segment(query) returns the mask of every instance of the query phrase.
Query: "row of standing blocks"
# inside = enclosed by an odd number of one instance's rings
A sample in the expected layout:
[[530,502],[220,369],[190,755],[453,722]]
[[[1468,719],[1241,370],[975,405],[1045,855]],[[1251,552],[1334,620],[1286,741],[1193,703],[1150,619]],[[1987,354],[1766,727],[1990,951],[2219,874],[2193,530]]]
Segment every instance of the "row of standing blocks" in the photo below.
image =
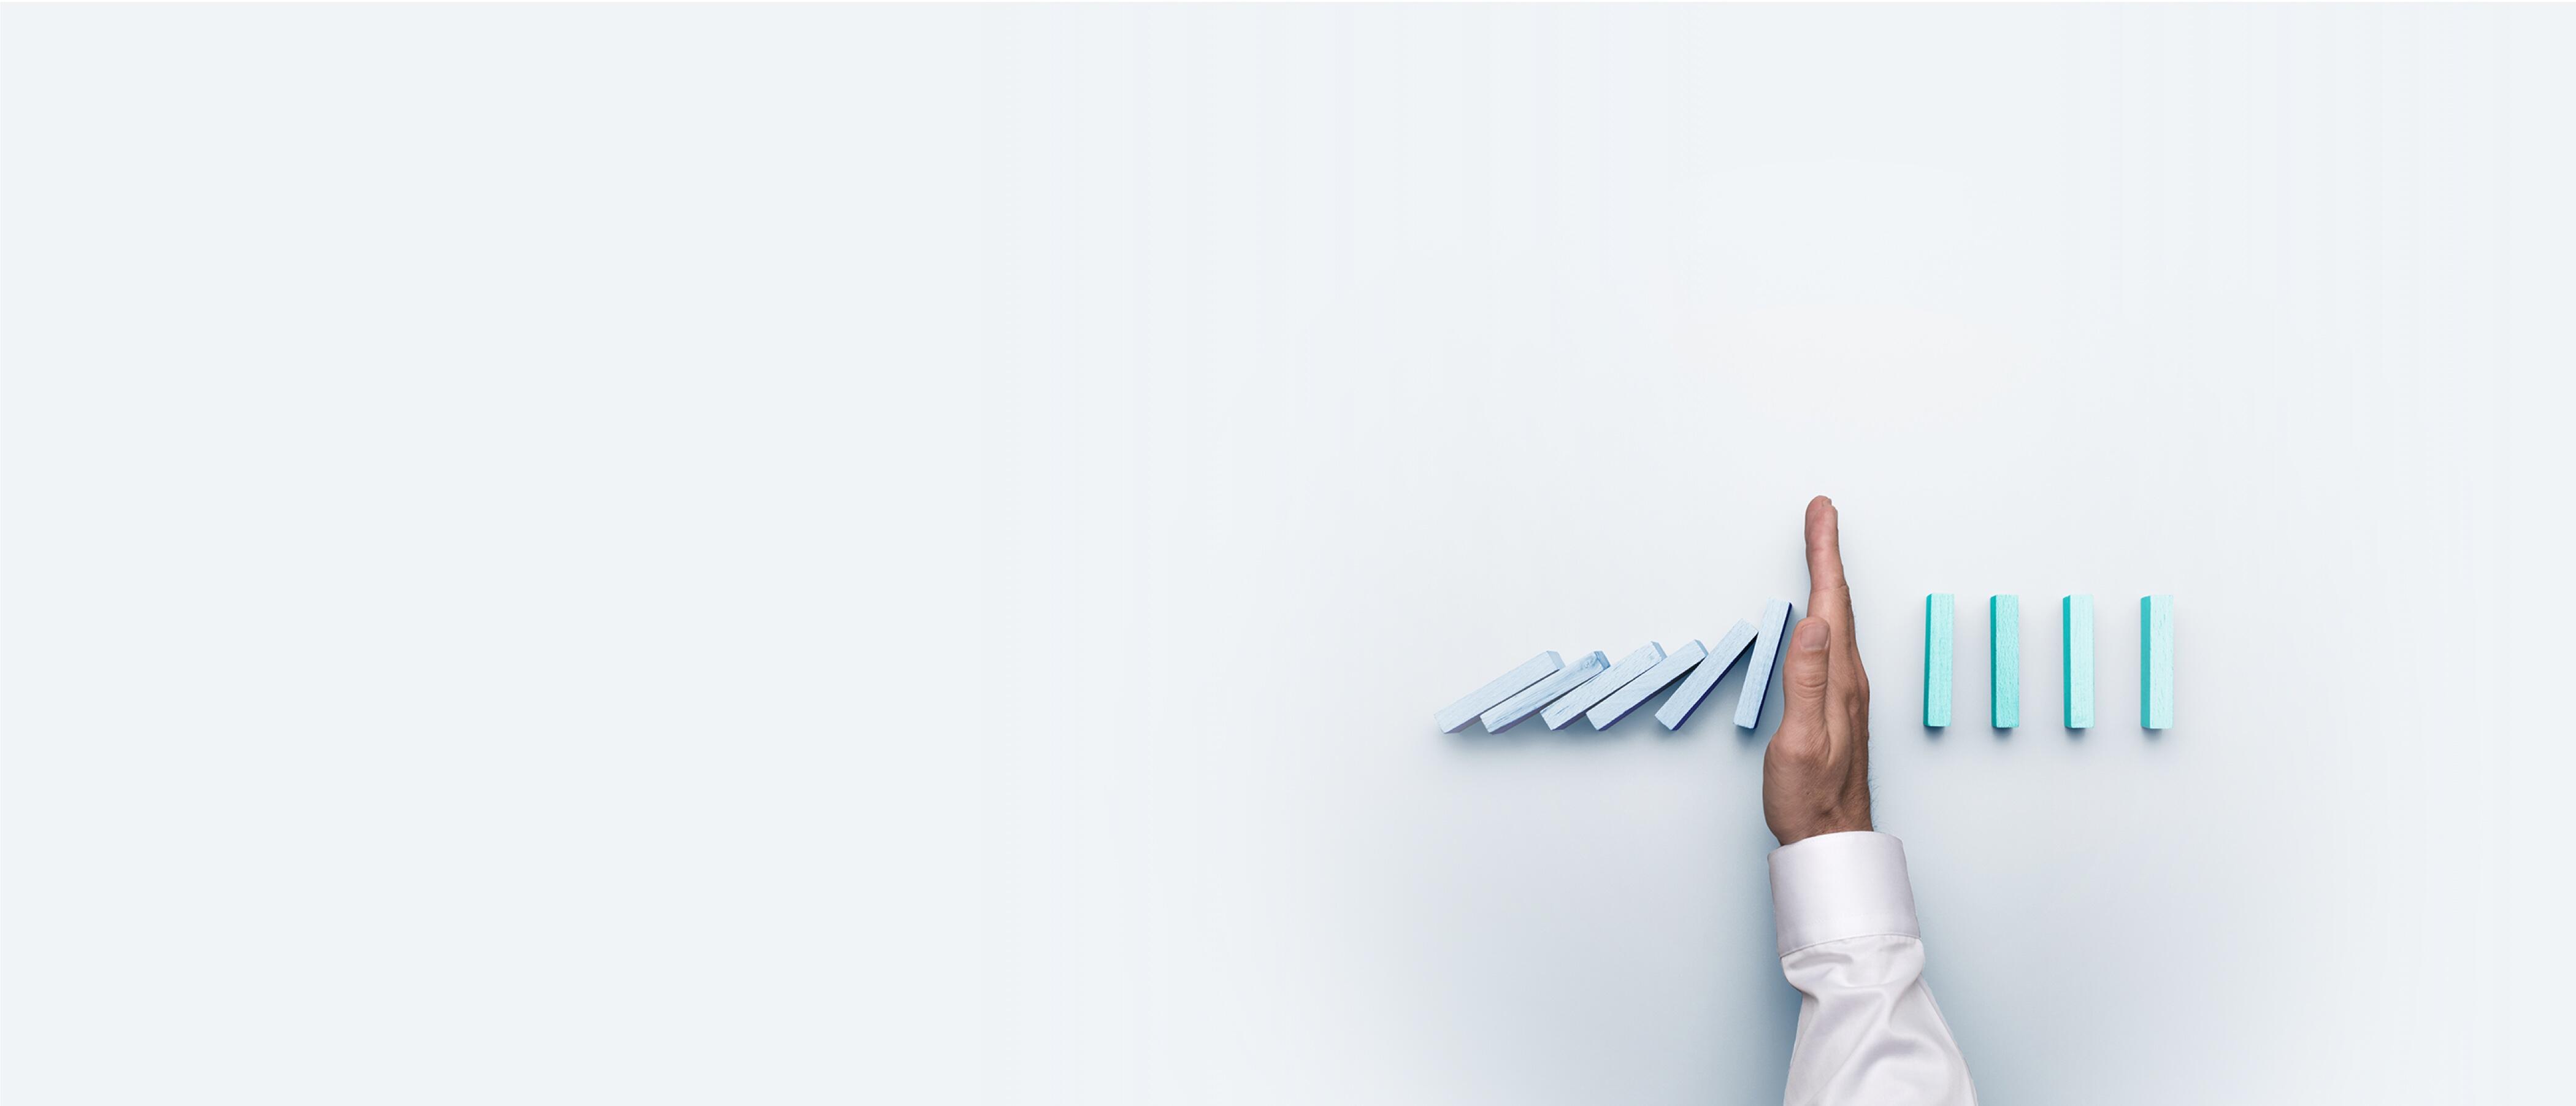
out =
[[[2061,686],[2065,727],[2084,730],[2095,725],[2094,603],[2091,595],[2069,595],[2060,600]],[[2140,598],[2140,721],[2143,729],[2162,730],[2173,725],[2173,596],[2151,595]],[[1994,595],[1989,599],[1989,640],[1991,725],[2000,730],[2020,725],[2020,612],[2018,595]],[[1946,593],[1928,594],[1925,609],[1923,721],[1928,728],[1951,725],[1956,596]]]
[[[1750,658],[1733,719],[1739,728],[1756,728],[1791,612],[1788,600],[1772,600],[1758,624],[1740,619],[1713,649],[1694,640],[1669,653],[1652,641],[1613,664],[1598,650],[1568,663],[1554,650],[1541,653],[1435,714],[1435,725],[1448,734],[1480,721],[1487,732],[1500,733],[1535,715],[1552,731],[1584,716],[1596,730],[1608,728],[1666,687],[1681,682],[1654,717],[1670,731],[1680,727],[1739,659]],[[2094,725],[2094,605],[2090,595],[2072,595],[2060,600],[2062,696],[2066,728],[2083,730]],[[2152,595],[2141,598],[2141,726],[2152,731],[2171,727],[2173,715],[2173,597]],[[1995,595],[1989,599],[1990,718],[1997,729],[2020,726],[2020,612],[2018,595]],[[1956,596],[1937,592],[1926,597],[1923,716],[1927,728],[1951,725]]]
[[1792,609],[1788,600],[1772,600],[1758,623],[1739,619],[1712,649],[1694,639],[1668,654],[1652,641],[1613,664],[1598,650],[1568,663],[1553,650],[1541,653],[1435,714],[1435,724],[1446,734],[1480,721],[1487,732],[1500,733],[1536,714],[1548,730],[1557,730],[1584,716],[1596,730],[1608,728],[1668,685],[1680,684],[1654,715],[1667,730],[1679,729],[1738,660],[1749,658],[1733,721],[1747,730],[1756,727]]

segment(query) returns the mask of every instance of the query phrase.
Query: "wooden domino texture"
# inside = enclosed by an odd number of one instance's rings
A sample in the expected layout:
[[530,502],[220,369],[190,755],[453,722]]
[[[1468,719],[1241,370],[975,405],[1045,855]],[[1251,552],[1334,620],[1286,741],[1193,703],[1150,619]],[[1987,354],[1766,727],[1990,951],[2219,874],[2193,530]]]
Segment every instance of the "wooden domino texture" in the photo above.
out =
[[1759,632],[1751,621],[1739,619],[1702,662],[1697,665],[1683,683],[1656,713],[1655,718],[1668,730],[1677,730],[1723,677],[1750,648]]
[[2095,641],[2093,601],[2091,595],[2069,595],[2061,600],[2062,690],[2065,727],[2071,729],[2088,729],[2094,725],[2094,649]]
[[1765,695],[1774,671],[1792,608],[1787,600],[1773,600],[1767,606],[1761,619],[1734,719],[1737,726],[1746,729],[1757,728]]
[[2161,730],[2171,727],[2173,719],[2173,597],[2169,595],[2148,595],[2140,600],[2141,656],[2141,727],[2148,730]]
[[1565,667],[1557,651],[1544,651],[1435,714],[1435,725],[1444,733],[1453,733],[1476,721],[1482,714]]
[[1501,733],[1608,668],[1607,658],[1601,651],[1585,655],[1491,709],[1481,716],[1483,727],[1490,733]]
[[1541,718],[1548,730],[1560,729],[1627,683],[1642,675],[1665,658],[1665,652],[1658,643],[1649,642],[1622,658],[1617,664],[1574,689],[1541,711]]
[[2019,605],[2017,595],[1995,595],[1989,598],[1989,624],[1990,717],[1993,728],[2009,729],[2018,727],[2020,715]]

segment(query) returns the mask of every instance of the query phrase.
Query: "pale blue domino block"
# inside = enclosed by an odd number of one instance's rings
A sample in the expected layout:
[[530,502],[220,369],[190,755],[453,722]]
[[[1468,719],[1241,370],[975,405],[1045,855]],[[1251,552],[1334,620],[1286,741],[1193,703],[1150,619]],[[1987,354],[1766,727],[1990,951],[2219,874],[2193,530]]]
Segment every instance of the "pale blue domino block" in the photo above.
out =
[[1587,718],[1596,730],[1609,728],[1646,699],[1685,674],[1707,657],[1707,651],[1699,641],[1693,640],[1678,648],[1653,667],[1621,687],[1588,711]]
[[1788,601],[1774,600],[1767,605],[1761,620],[1735,715],[1735,723],[1739,728],[1752,729],[1757,728],[1765,694],[1778,658],[1792,608]]
[[2173,718],[2173,597],[2169,595],[2150,595],[2141,598],[2141,724],[2144,729],[2161,730],[2171,727]]
[[1708,651],[1707,659],[1697,665],[1681,685],[1654,716],[1669,730],[1677,730],[1712,689],[1745,653],[1754,641],[1757,631],[1750,621],[1738,620],[1715,648]]
[[1540,716],[1549,730],[1560,729],[1594,705],[1665,659],[1665,652],[1658,643],[1649,642],[1621,659],[1618,663],[1545,708]]
[[1498,733],[1504,731],[1558,698],[1606,670],[1609,666],[1605,653],[1595,651],[1582,657],[1481,715],[1483,725],[1488,732]]
[[1561,657],[1556,651],[1544,651],[1435,714],[1435,723],[1442,733],[1453,733],[1477,720],[1480,715],[1564,667]]
[[1927,594],[1925,628],[1923,706],[1923,722],[1926,727],[1946,727],[1950,724],[1954,679],[1955,595],[1946,593]]
[[2061,603],[2062,654],[2062,690],[2065,726],[2070,729],[2089,729],[2094,723],[2094,609],[2091,595],[2065,596]]
[[1991,725],[1999,730],[2018,727],[2020,711],[2019,686],[2020,662],[2018,640],[2019,618],[2018,597],[2014,595],[1995,595],[1990,598],[1990,683]]

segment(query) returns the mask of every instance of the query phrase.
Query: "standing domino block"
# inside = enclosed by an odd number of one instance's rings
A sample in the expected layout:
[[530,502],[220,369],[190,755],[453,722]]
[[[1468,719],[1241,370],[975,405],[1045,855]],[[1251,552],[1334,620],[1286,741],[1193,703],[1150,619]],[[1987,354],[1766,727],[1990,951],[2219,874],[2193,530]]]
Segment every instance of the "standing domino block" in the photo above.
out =
[[1540,715],[1549,730],[1559,729],[1590,708],[1665,659],[1665,652],[1658,643],[1650,642],[1621,659],[1618,663],[1548,706]]
[[2173,597],[2169,595],[2148,595],[2140,600],[2141,644],[2141,724],[2144,729],[2161,730],[2171,727],[2173,718]]
[[1480,715],[1564,667],[1561,657],[1554,651],[1545,651],[1435,714],[1435,723],[1442,733],[1453,733],[1476,721]]
[[1746,651],[1755,639],[1757,631],[1752,622],[1740,619],[1735,624],[1658,711],[1654,717],[1668,730],[1677,730],[1716,684]]
[[1595,651],[1576,660],[1483,714],[1482,723],[1487,732],[1500,733],[1608,668],[1608,660],[1603,652]]
[[1990,687],[1991,725],[1999,730],[2018,727],[2020,711],[2019,692],[2019,673],[2020,665],[2018,641],[2019,616],[2018,597],[2014,595],[1995,595],[1990,598]]
[[1735,725],[1745,729],[1757,728],[1764,697],[1777,660],[1791,611],[1791,603],[1783,600],[1773,600],[1767,605],[1762,617],[1735,715]]
[[1953,686],[1955,596],[1946,592],[1927,595],[1925,626],[1923,720],[1926,727],[1945,727],[1950,724]]
[[2062,650],[2062,686],[2065,726],[2070,729],[2089,729],[2094,723],[2094,609],[2091,595],[2071,595],[2063,598],[2061,606]]
[[1698,640],[1692,640],[1675,650],[1656,665],[1618,689],[1589,710],[1587,717],[1595,730],[1607,729],[1646,699],[1702,662],[1709,654]]

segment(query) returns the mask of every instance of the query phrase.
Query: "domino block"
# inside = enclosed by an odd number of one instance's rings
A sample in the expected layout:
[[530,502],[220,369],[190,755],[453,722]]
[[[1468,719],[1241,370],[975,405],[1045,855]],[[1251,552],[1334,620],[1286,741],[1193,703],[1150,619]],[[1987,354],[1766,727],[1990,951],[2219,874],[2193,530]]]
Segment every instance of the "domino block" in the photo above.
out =
[[2063,598],[2061,604],[2062,654],[2062,686],[2065,726],[2070,729],[2089,729],[2094,723],[2094,609],[2091,595],[2071,595]]
[[1544,651],[1435,714],[1435,724],[1442,733],[1453,733],[1476,721],[1480,715],[1564,667],[1561,657],[1554,651]]
[[1706,659],[1697,665],[1654,716],[1668,730],[1678,730],[1714,686],[1745,653],[1754,641],[1757,631],[1752,622],[1739,619],[1714,649],[1708,649]]
[[2141,725],[2145,730],[2169,729],[2173,719],[2173,597],[2169,595],[2148,595],[2140,600],[2141,650]]
[[1698,640],[1692,640],[1672,652],[1653,667],[1621,687],[1589,710],[1587,716],[1595,730],[1608,728],[1646,699],[1685,674],[1707,657],[1707,650]]
[[1761,620],[1735,715],[1735,724],[1741,728],[1757,728],[1765,694],[1778,658],[1791,611],[1791,604],[1784,600],[1773,600],[1766,607]]
[[1990,598],[1989,622],[1990,634],[1990,705],[1991,725],[1999,730],[2018,727],[2020,713],[2019,686],[2019,608],[2017,595],[1995,595]]
[[1595,651],[1576,660],[1489,710],[1480,717],[1487,732],[1500,733],[1606,670],[1609,664],[1604,653]]
[[1558,730],[1590,708],[1665,659],[1665,652],[1658,643],[1649,642],[1621,659],[1618,663],[1546,707],[1540,716],[1548,729]]
[[1925,629],[1923,707],[1923,724],[1928,727],[1945,727],[1950,724],[1953,686],[1955,596],[1946,592],[1927,595]]

